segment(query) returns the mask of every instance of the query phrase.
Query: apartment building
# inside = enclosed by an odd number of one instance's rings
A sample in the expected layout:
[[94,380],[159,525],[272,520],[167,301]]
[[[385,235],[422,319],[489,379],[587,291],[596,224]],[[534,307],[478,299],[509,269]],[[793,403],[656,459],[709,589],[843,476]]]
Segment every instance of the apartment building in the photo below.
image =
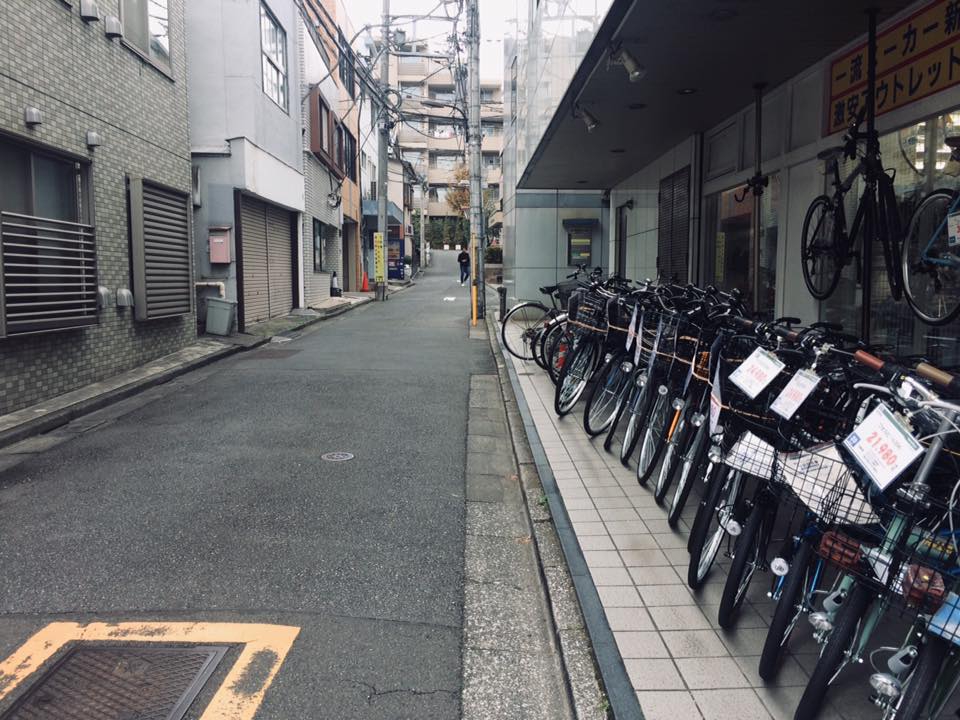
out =
[[191,169],[188,134],[187,67],[184,0],[153,0],[150,5],[134,0],[98,0],[97,4],[68,0],[4,0],[0,5],[0,414],[10,412],[108,377],[184,347],[196,339],[191,260]]
[[[468,146],[463,117],[459,111],[445,105],[462,105],[462,95],[457,86],[465,88],[465,73],[458,78],[447,60],[427,43],[413,40],[391,57],[390,77],[402,100],[402,110],[407,115],[396,136],[403,160],[409,162],[414,171],[426,180],[428,194],[426,212],[429,218],[454,218],[456,214],[447,201],[448,194],[457,186],[456,168],[465,164]],[[501,160],[503,128],[502,90],[500,80],[481,80],[481,111],[483,167],[483,185],[490,198],[498,198],[502,179]],[[414,195],[415,206],[419,206],[419,195]]]

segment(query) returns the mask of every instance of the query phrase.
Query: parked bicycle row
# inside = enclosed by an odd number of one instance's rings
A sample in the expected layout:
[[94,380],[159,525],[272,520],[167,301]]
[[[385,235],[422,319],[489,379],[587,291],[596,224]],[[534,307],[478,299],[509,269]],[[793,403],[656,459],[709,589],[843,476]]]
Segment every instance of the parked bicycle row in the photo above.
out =
[[[960,442],[960,406],[945,399],[960,397],[960,378],[916,359],[882,359],[837,326],[819,322],[802,328],[795,317],[760,323],[747,318],[739,295],[710,288],[634,283],[581,269],[562,285],[542,288],[554,304],[523,303],[502,318],[503,345],[519,359],[536,361],[554,379],[556,414],[565,415],[582,406],[584,431],[604,438],[604,447],[636,470],[637,483],[649,486],[675,528],[695,487],[699,500],[688,538],[688,585],[700,588],[721,556],[730,559],[717,619],[721,628],[734,628],[750,586],[762,574],[769,576],[770,625],[759,663],[760,677],[774,681],[793,637],[811,632],[821,651],[794,717],[804,720],[816,718],[846,667],[868,661],[873,667],[868,693],[883,719],[936,718],[949,705],[960,678],[960,570],[957,539]],[[878,627],[902,627],[897,644],[878,646]]]

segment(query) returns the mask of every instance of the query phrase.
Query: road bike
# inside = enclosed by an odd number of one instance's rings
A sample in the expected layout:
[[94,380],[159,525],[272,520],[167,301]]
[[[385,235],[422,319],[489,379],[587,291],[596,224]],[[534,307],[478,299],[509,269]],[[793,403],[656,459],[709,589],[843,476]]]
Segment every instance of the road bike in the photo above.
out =
[[[856,238],[862,234],[861,252],[876,241],[880,243],[891,295],[897,301],[902,293],[900,246],[902,234],[892,177],[883,169],[876,132],[871,134],[857,130],[864,118],[865,108],[851,124],[842,145],[819,153],[818,158],[826,161],[828,174],[832,175],[833,194],[816,197],[807,210],[802,227],[801,244],[802,272],[807,289],[814,298],[821,300],[828,298],[837,287],[844,267],[859,256],[854,247]],[[845,197],[858,177],[863,177],[864,185],[852,226],[848,229],[844,207]],[[859,162],[845,180],[840,177],[839,162],[840,156]],[[866,139],[866,149],[861,153],[859,147],[860,139]]]

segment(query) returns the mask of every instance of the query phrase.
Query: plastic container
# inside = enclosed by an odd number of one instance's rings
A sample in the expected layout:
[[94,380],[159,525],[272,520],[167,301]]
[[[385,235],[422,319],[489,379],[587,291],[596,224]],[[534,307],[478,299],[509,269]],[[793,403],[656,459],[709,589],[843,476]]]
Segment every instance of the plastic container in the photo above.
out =
[[218,298],[207,298],[206,325],[206,332],[210,334],[225,336],[230,335],[232,330],[236,311],[237,302]]

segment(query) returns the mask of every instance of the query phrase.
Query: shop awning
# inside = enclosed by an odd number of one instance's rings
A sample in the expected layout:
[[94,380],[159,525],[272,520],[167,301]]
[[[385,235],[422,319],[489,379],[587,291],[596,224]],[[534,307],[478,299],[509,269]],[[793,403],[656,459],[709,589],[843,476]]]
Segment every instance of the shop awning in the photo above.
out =
[[[778,0],[718,2],[703,0],[673,0],[666,2],[614,2],[520,179],[520,188],[606,189],[612,187],[691,135],[709,129],[754,101],[754,84],[762,80],[771,89],[867,33],[867,8],[877,6],[876,0]],[[607,65],[611,49],[618,42],[647,70],[639,82],[630,82],[622,65]],[[911,4],[902,0],[881,3],[880,23]],[[588,133],[583,119],[572,114],[577,102],[599,121],[595,131]]]
[[[396,204],[390,201],[387,208],[388,222],[389,225],[403,225],[403,212]],[[371,218],[375,221],[379,214],[379,206],[377,200],[365,199],[362,206],[364,218]]]

